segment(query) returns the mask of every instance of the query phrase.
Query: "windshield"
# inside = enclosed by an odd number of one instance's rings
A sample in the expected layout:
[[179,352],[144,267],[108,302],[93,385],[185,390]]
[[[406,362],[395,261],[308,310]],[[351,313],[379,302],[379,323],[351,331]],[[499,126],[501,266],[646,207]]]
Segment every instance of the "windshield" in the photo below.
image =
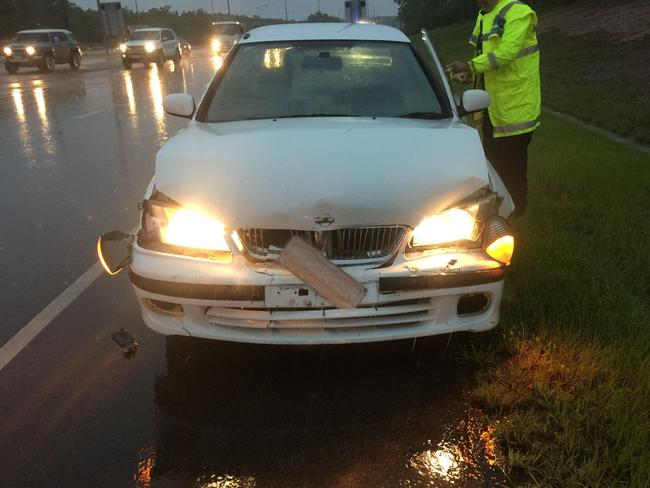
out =
[[135,31],[130,36],[129,40],[159,40],[160,31]]
[[226,35],[230,36],[235,35],[241,33],[240,24],[217,24],[212,27],[214,35]]
[[444,118],[448,116],[431,84],[409,45],[401,43],[356,41],[320,41],[316,42],[290,42],[241,45],[211,99],[206,98],[207,114],[205,122],[220,122],[266,118],[331,116]]
[[49,33],[18,33],[15,38],[15,42],[19,43],[40,42],[49,42]]

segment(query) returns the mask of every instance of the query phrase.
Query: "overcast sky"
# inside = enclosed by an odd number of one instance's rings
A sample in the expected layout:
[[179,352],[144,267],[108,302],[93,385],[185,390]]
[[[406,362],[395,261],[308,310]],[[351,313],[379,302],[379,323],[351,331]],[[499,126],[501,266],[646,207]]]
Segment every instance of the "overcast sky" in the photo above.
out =
[[[284,0],[230,0],[231,12],[251,16],[259,12],[260,17],[284,18]],[[137,0],[140,11],[165,5],[170,5],[173,10],[192,10],[200,8],[210,12],[213,2],[215,12],[227,12],[226,0]],[[290,19],[303,19],[318,9],[318,0],[286,0]],[[367,0],[370,15],[388,16],[397,14],[397,6],[393,0]],[[320,0],[320,9],[324,12],[336,16],[344,17],[344,0]],[[83,8],[96,8],[96,0],[70,0]],[[122,5],[135,11],[135,0],[121,0]]]

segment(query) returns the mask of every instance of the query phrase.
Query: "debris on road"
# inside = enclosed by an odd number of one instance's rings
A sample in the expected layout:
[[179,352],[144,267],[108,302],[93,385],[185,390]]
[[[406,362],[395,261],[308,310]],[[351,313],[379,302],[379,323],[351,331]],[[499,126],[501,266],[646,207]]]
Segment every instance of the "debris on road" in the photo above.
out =
[[112,334],[112,338],[121,348],[124,355],[126,359],[130,359],[134,357],[138,347],[138,343],[134,336],[130,332],[123,328],[121,328],[118,332]]

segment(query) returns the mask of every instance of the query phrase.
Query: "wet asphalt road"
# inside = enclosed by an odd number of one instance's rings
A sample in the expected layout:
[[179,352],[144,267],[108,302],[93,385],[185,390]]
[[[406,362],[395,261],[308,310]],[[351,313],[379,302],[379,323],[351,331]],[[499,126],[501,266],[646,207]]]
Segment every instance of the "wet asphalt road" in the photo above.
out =
[[[0,372],[0,485],[4,487],[101,487],[156,486],[164,487],[423,486],[493,486],[498,478],[497,470],[489,466],[482,417],[468,406],[464,393],[473,372],[459,361],[459,336],[382,344],[307,348],[256,346],[163,337],[148,330],[141,319],[126,275],[115,278],[101,276]],[[162,98],[170,92],[188,91],[198,98],[220,62],[199,53],[176,68],[169,62],[163,69],[139,67],[130,70],[90,63],[77,74],[64,66],[45,76],[29,69],[16,75],[0,74],[0,230],[1,319],[0,344],[4,343],[95,262],[95,237],[105,230],[134,228],[138,218],[137,205],[153,172],[154,155],[163,142],[186,124],[184,120],[163,115]],[[110,336],[125,326],[141,344],[135,357],[127,360]]]

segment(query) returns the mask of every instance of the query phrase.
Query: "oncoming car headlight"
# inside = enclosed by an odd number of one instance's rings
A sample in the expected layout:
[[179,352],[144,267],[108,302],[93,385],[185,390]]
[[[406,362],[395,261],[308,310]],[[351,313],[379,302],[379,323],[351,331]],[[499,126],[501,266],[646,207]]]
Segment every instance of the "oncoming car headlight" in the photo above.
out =
[[494,211],[496,200],[496,195],[492,194],[477,200],[467,201],[422,220],[418,226],[414,229],[409,248],[415,251],[419,251],[441,247],[447,247],[451,245],[466,247],[481,247],[480,239],[486,220]]
[[25,52],[30,56],[34,55],[35,53],[36,52],[34,47],[32,46],[27,46]]
[[158,193],[155,198],[144,202],[142,221],[142,231],[139,237],[138,242],[142,247],[163,252],[214,260],[221,262],[230,262],[232,258],[230,248],[226,240],[224,225],[213,217],[192,209],[185,208],[168,199],[163,200],[162,195]]
[[127,50],[127,45],[124,43],[123,43],[119,45],[119,50],[123,53],[125,53]]
[[4,47],[3,51],[6,56],[11,56],[12,54],[12,50],[9,46],[5,46],[7,47]]
[[220,51],[221,45],[219,39],[214,38],[211,43],[212,51],[216,52],[219,51]]
[[144,48],[147,53],[151,53],[151,52],[155,51],[155,44],[151,42],[147,42],[144,44]]

